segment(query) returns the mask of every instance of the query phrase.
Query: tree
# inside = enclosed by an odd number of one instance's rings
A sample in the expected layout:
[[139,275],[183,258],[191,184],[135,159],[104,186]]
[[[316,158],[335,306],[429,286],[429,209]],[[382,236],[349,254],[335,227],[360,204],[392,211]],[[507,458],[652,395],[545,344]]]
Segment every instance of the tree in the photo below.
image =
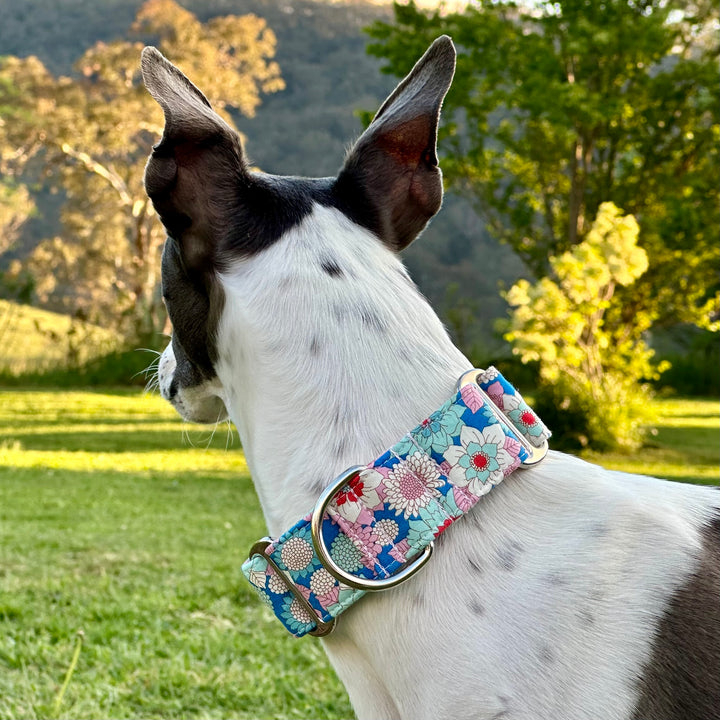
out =
[[643,334],[650,326],[650,316],[639,316],[631,326],[624,321],[616,293],[622,287],[632,286],[648,268],[648,254],[637,245],[639,228],[633,215],[623,216],[613,203],[603,203],[585,239],[562,254],[549,259],[552,277],[544,277],[534,284],[522,279],[507,292],[507,299],[513,310],[506,338],[514,344],[513,350],[524,362],[538,361],[545,392],[540,399],[543,417],[559,406],[573,421],[572,436],[599,449],[617,446],[632,448],[638,446],[642,438],[639,420],[647,400],[647,389],[638,383],[655,377],[662,368],[655,368],[651,362],[654,352],[644,343]]
[[216,17],[204,24],[172,0],[147,0],[139,10],[129,35],[137,39],[95,44],[76,62],[76,77],[53,77],[36,57],[8,57],[0,61],[0,107],[6,118],[7,143],[17,150],[16,173],[38,165],[67,198],[62,214],[63,234],[39,245],[29,263],[36,277],[37,295],[51,307],[108,325],[115,324],[125,337],[135,342],[162,330],[165,317],[158,288],[160,249],[165,237],[142,186],[144,162],[163,129],[162,114],[141,85],[138,56],[145,41],[154,42],[203,87],[213,105],[231,124],[230,109],[251,117],[260,102],[261,93],[272,93],[284,87],[278,64],[272,61],[277,40],[263,19],[251,15]]
[[685,321],[708,327],[720,310],[717,271],[720,249],[717,239],[717,209],[720,197],[720,86],[717,81],[718,6],[709,0],[690,3],[661,0],[568,0],[523,4],[486,0],[457,13],[427,15],[411,4],[395,6],[395,24],[375,23],[368,31],[377,42],[369,46],[369,52],[388,61],[387,71],[402,76],[429,41],[441,33],[451,34],[459,49],[456,78],[444,104],[441,142],[443,168],[449,185],[469,197],[496,237],[510,244],[537,278],[549,272],[549,258],[583,241],[602,202],[612,201],[637,217],[642,229],[640,242],[649,254],[649,268],[624,301],[628,319],[640,312],[653,314],[658,322]]
[[15,178],[12,171],[17,164],[18,158],[17,150],[13,148],[7,140],[9,128],[3,116],[7,114],[10,109],[5,103],[9,100],[16,100],[17,97],[10,85],[0,76],[0,254],[0,258],[15,246],[18,236],[19,230],[34,210],[34,204],[27,187]]
[[34,203],[26,186],[6,180],[0,178],[0,257],[13,248],[17,240],[19,230],[30,215],[34,207]]

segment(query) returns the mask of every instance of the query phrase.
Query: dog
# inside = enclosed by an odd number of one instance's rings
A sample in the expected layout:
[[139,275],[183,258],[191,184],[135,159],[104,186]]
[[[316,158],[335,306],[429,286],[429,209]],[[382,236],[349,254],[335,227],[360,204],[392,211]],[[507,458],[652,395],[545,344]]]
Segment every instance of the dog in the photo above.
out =
[[[238,429],[270,534],[276,538],[314,505],[319,495],[346,467],[371,461],[442,404],[454,390],[458,376],[472,368],[409,277],[397,254],[412,242],[442,205],[442,178],[435,149],[439,112],[455,70],[455,50],[450,38],[438,38],[385,102],[350,150],[337,177],[320,179],[274,176],[250,170],[239,137],[213,109],[200,90],[154,48],[144,49],[141,63],[145,86],[165,111],[165,130],[147,163],[144,185],[169,235],[162,256],[162,288],[174,334],[159,363],[160,392],[188,421],[214,423],[230,417]],[[715,490],[608,471],[552,450],[541,464],[506,479],[437,541],[434,556],[419,574],[390,591],[370,593],[339,618],[336,631],[321,640],[359,719],[397,718],[710,720],[720,718],[720,496]]]

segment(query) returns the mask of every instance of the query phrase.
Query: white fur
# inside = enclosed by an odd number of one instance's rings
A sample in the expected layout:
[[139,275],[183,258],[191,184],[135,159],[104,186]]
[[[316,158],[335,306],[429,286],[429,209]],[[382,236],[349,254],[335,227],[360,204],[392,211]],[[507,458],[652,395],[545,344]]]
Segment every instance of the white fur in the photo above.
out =
[[[423,572],[396,590],[365,597],[340,617],[337,630],[324,644],[360,718],[511,718],[515,720],[628,719],[637,700],[636,680],[648,659],[655,628],[673,591],[695,570],[700,528],[719,504],[713,491],[607,471],[566,455],[552,453],[539,467],[513,474],[441,537],[434,558]],[[368,463],[451,396],[458,376],[471,365],[451,342],[437,317],[409,280],[399,260],[373,236],[333,209],[316,206],[311,215],[268,249],[246,260],[239,260],[220,278],[226,300],[217,334],[219,383],[209,393],[220,396],[237,426],[271,535],[276,536],[311,509],[321,488],[348,465]],[[346,275],[334,278],[320,268],[324,257],[331,257]],[[385,332],[366,326],[369,315]]]

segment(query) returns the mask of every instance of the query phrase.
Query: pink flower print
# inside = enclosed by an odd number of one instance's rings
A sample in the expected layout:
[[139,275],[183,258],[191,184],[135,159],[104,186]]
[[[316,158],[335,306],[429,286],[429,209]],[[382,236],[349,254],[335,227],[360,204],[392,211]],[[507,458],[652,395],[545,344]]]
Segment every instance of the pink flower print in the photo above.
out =
[[371,522],[369,510],[378,506],[382,502],[376,489],[384,479],[376,470],[365,470],[350,481],[342,491],[337,494],[334,504],[339,515],[353,523],[360,521],[365,522]]
[[504,448],[513,459],[513,463],[511,465],[504,468],[504,472],[506,475],[515,470],[521,463],[519,456],[521,451],[522,446],[518,441],[511,437],[506,435],[505,437]]
[[463,401],[468,408],[475,414],[485,403],[485,401],[475,385],[470,384],[462,387],[460,393]]
[[456,487],[453,488],[453,497],[458,508],[463,512],[467,512],[476,504],[478,497],[472,494],[467,487]]
[[508,409],[505,400],[508,396],[504,395],[502,385],[498,382],[494,382],[485,391],[497,407],[502,410]]
[[361,561],[364,566],[372,570],[375,568],[377,557],[382,550],[382,545],[372,527],[355,524],[343,527],[343,532],[352,540],[361,553]]
[[398,563],[405,563],[406,559],[406,555],[410,548],[407,539],[403,539],[398,543],[393,546],[389,553]]
[[438,467],[428,456],[417,451],[393,467],[384,483],[386,501],[390,508],[395,510],[397,515],[402,513],[406,519],[412,515],[416,515],[421,507],[425,507],[435,498],[440,496],[437,488],[443,484]]

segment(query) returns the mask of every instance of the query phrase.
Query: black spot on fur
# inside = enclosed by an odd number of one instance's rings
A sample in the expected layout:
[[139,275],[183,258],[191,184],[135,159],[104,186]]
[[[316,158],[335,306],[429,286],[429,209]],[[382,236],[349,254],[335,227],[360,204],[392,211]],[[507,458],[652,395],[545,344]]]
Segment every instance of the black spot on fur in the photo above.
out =
[[503,709],[499,712],[492,716],[489,720],[510,720],[510,699],[504,696],[499,695],[497,699],[503,705]]
[[336,406],[333,411],[331,417],[331,424],[334,429],[339,429],[343,425],[344,419],[344,415],[339,407]]
[[520,544],[515,541],[509,541],[506,545],[497,549],[494,560],[496,565],[503,570],[510,572],[515,570],[519,556],[524,550],[521,544]]
[[470,602],[468,606],[469,610],[476,616],[481,616],[485,614],[485,609],[482,605],[477,598],[473,598]]
[[335,449],[335,455],[338,459],[342,459],[346,453],[347,447],[347,440],[343,437],[337,442]]
[[556,587],[561,587],[567,585],[568,581],[561,573],[556,571],[552,571],[545,576],[545,581],[550,585]]
[[541,645],[538,651],[538,657],[541,663],[547,665],[553,664],[556,659],[555,653],[549,645],[545,643]]
[[311,355],[316,356],[319,354],[321,345],[319,339],[314,336],[311,341],[310,346],[310,351]]
[[498,549],[495,555],[495,565],[505,571],[512,572],[516,567],[516,555],[508,548]]
[[379,317],[375,311],[368,308],[361,308],[360,313],[362,323],[366,328],[382,334],[388,332],[387,323]]
[[484,575],[484,569],[480,563],[472,558],[468,558],[468,563],[472,571],[478,575]]
[[651,658],[639,683],[640,696],[635,709],[634,720],[717,720],[720,712],[720,519],[716,519],[704,531],[702,554],[698,568],[685,584],[676,591],[658,628]]
[[310,490],[313,496],[318,497],[325,490],[328,485],[328,482],[318,479],[314,479],[310,484]]
[[340,278],[344,277],[344,272],[336,262],[333,259],[327,258],[321,261],[321,267],[324,272],[331,277]]
[[426,604],[426,598],[424,594],[419,591],[415,591],[410,597],[410,601],[414,608],[421,610],[425,608]]

